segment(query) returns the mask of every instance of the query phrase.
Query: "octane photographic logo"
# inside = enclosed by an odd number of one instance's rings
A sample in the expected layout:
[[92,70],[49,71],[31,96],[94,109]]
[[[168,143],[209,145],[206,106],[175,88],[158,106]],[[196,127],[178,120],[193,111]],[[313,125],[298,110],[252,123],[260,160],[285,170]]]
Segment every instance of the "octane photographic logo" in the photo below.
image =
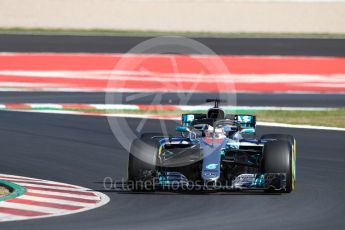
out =
[[[147,115],[152,113],[152,108],[160,111],[164,109],[169,105],[206,105],[205,98],[218,98],[225,102],[221,105],[236,106],[236,96],[234,84],[229,70],[223,61],[209,48],[197,41],[189,38],[173,36],[175,37],[158,37],[146,40],[135,46],[120,58],[117,62],[109,79],[105,99],[106,104],[112,105],[119,104],[128,106],[136,104],[145,104],[142,111],[139,112],[142,118],[138,119],[129,119],[125,113],[123,117],[108,116],[108,120],[111,130],[118,141],[129,153],[132,142],[146,132],[156,133],[160,133],[167,137],[177,132],[168,128],[172,125],[167,123],[173,122],[176,126],[181,125],[180,121],[167,120],[163,118],[157,118],[157,120],[148,120]],[[135,156],[138,158],[145,161],[142,156]],[[170,110],[177,116],[182,115]],[[169,112],[162,112],[166,114]]]

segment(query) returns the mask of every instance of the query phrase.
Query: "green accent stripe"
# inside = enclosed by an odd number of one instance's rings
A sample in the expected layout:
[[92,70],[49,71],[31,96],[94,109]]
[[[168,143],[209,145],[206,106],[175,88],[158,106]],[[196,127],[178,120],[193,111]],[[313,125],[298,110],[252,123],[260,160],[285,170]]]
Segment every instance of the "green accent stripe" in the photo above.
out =
[[0,180],[0,185],[1,185],[5,187],[10,190],[11,193],[5,196],[1,197],[0,198],[0,202],[3,201],[10,200],[8,199],[13,199],[20,196],[24,195],[26,192],[27,191],[26,188],[14,183],[4,180]]

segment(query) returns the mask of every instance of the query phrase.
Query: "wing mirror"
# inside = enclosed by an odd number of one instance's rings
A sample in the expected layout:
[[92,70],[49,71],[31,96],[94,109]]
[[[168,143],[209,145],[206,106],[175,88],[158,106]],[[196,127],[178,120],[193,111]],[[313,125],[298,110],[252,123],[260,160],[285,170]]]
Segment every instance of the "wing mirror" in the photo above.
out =
[[241,130],[241,134],[242,133],[246,134],[255,133],[255,129],[253,128],[245,128]]
[[188,137],[191,139],[196,139],[197,136],[195,132],[191,132],[191,131],[188,127],[184,126],[177,126],[176,129],[176,131],[183,133],[188,133]]
[[181,132],[190,132],[189,128],[185,126],[177,126],[176,129],[176,131]]

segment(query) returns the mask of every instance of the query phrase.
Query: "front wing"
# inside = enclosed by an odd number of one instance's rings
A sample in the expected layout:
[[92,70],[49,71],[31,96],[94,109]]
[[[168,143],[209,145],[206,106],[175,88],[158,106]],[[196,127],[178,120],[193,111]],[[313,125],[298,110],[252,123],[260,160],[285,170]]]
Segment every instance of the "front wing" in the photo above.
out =
[[232,181],[223,183],[219,181],[190,181],[182,174],[178,172],[166,172],[162,173],[159,173],[157,177],[154,178],[156,188],[157,187],[169,189],[175,189],[206,190],[273,190],[271,191],[277,190],[278,191],[285,190],[286,186],[286,173],[276,173],[254,174],[241,174],[236,177]]

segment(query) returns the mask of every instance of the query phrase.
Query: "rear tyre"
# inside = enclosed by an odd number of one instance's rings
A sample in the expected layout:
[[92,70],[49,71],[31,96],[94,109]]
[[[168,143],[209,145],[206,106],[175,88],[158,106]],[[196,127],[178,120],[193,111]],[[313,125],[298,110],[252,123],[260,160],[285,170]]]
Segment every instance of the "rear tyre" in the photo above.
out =
[[129,155],[128,168],[128,181],[129,185],[132,190],[143,191],[147,191],[154,190],[154,181],[153,179],[156,167],[157,157],[157,150],[158,142],[150,137],[145,136],[140,138],[133,141],[131,147]]
[[[274,141],[267,142],[264,146],[263,150],[262,169],[263,173],[286,173],[286,186],[285,190],[279,190],[278,192],[282,192],[289,193],[294,190],[294,186],[293,169],[294,171],[293,163],[294,165],[293,158],[293,147],[289,140],[278,140]],[[278,191],[273,189],[268,189],[267,192],[276,192]]]

